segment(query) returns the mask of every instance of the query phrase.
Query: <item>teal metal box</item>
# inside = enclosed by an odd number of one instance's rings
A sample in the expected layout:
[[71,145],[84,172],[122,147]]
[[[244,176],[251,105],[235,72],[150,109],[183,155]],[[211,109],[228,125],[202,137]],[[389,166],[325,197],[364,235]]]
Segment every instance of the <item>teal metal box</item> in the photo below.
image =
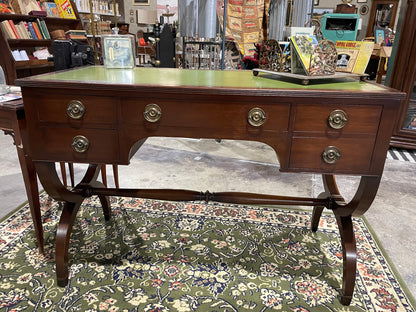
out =
[[328,39],[334,42],[341,40],[351,41],[355,41],[357,37],[358,28],[359,22],[359,14],[354,14],[332,13],[323,15],[320,20],[321,24],[321,30],[325,39]]

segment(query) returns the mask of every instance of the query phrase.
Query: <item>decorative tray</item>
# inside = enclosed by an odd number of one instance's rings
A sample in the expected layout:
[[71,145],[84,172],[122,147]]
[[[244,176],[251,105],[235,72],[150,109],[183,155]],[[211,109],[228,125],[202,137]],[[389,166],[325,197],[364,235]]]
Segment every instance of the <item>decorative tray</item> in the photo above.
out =
[[351,73],[337,72],[334,73],[336,74],[330,75],[308,76],[299,74],[295,74],[284,72],[278,72],[267,70],[266,70],[255,68],[254,70],[253,68],[253,73],[256,77],[259,73],[265,73],[270,74],[281,77],[291,78],[297,80],[298,80],[304,85],[308,85],[311,80],[315,81],[324,80],[333,80],[341,78],[360,78],[358,79],[363,80],[369,75],[365,74],[361,74],[363,75]]

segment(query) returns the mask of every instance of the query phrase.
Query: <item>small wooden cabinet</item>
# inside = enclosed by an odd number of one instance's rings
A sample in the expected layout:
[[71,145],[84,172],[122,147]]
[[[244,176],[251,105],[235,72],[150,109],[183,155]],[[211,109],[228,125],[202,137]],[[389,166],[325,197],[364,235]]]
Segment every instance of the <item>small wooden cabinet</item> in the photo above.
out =
[[[12,50],[25,50],[28,55],[32,53],[36,47],[51,47],[52,40],[28,39],[8,39],[0,27],[0,44],[1,48],[0,59],[0,65],[4,70],[7,84],[12,85],[14,84],[15,79],[37,74],[53,71],[54,67],[53,62],[45,60],[32,59],[28,61],[15,61],[12,54]],[[49,33],[55,30],[61,29],[65,31],[75,29],[82,29],[82,25],[74,3],[71,1],[72,6],[77,17],[77,19],[69,19],[49,17],[44,17],[42,18],[46,23]],[[7,20],[12,20],[15,24],[21,21],[32,21],[37,19],[39,17],[19,14],[0,14],[0,22]]]

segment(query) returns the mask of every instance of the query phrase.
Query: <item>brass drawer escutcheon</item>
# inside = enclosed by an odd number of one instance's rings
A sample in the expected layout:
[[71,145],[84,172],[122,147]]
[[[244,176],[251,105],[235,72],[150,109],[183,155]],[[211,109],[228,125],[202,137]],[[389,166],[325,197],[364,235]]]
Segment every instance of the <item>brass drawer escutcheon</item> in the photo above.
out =
[[156,123],[161,117],[162,112],[160,107],[156,104],[152,103],[147,105],[146,106],[143,114],[145,119],[149,122]]
[[337,147],[333,146],[329,146],[323,151],[322,156],[322,158],[325,163],[330,164],[336,164],[341,157],[341,155]]
[[248,114],[248,120],[249,124],[255,127],[259,127],[259,126],[263,125],[266,120],[266,114],[264,110],[260,108],[256,107],[250,110]]
[[347,124],[348,118],[347,114],[342,110],[335,110],[331,112],[328,118],[328,123],[331,128],[336,129],[341,129]]
[[85,112],[85,107],[81,101],[75,100],[71,100],[68,104],[67,109],[67,113],[70,118],[74,119],[78,119],[82,118]]
[[72,147],[75,152],[79,153],[83,153],[87,151],[89,147],[89,140],[84,136],[80,135],[73,137]]

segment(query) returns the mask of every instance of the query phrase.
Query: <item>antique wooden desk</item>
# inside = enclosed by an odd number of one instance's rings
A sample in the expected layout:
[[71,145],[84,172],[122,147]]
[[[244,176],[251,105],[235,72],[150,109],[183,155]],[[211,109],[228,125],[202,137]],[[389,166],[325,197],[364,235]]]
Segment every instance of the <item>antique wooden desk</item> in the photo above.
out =
[[[255,204],[298,205],[313,206],[312,230],[316,231],[323,208],[331,209],[338,221],[343,252],[342,304],[349,304],[353,294],[356,272],[356,247],[351,216],[361,216],[370,206],[378,189],[395,120],[403,94],[379,85],[346,79],[329,83],[314,83],[308,86],[269,78],[263,75],[255,76],[249,71],[199,71],[155,68],[115,69],[94,66],[20,79],[15,82],[22,87],[27,122],[29,155],[34,161],[40,179],[46,191],[54,198],[65,203],[58,227],[56,239],[56,264],[58,285],[65,286],[68,281],[68,248],[71,229],[78,210],[84,198],[95,194],[100,198],[106,219],[110,218],[110,206],[107,196],[128,196],[172,200],[200,200]],[[305,198],[228,192],[216,193],[168,189],[111,189],[96,181],[101,163],[128,165],[129,160],[149,136],[253,140],[267,143],[277,152],[282,172],[307,172],[323,174],[324,192],[317,198]],[[87,163],[91,164],[82,180],[72,191],[65,188],[59,180],[54,163],[59,161]],[[358,175],[362,178],[353,200],[347,203],[339,193],[335,179],[336,174]]]

